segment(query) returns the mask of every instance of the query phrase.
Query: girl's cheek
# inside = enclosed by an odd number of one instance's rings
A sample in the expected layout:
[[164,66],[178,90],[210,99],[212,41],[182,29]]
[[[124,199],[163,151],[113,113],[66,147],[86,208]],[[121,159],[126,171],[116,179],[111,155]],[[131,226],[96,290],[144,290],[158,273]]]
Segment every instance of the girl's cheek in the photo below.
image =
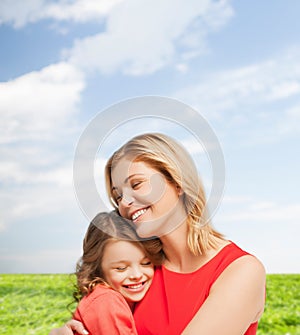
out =
[[118,289],[118,288],[120,285],[120,280],[116,279],[118,278],[114,278],[110,281],[109,285],[113,288],[116,289]]
[[108,284],[114,288],[115,288],[116,284],[117,286],[119,282],[120,284],[121,279],[120,277],[121,277],[118,273],[114,273],[113,271],[108,275],[106,280]]

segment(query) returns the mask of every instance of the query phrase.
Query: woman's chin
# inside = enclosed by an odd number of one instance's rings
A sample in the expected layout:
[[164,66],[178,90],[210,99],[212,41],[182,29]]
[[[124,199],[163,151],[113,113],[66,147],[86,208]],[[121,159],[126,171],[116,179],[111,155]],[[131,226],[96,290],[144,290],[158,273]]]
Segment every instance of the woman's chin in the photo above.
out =
[[139,237],[144,238],[150,238],[154,236],[158,236],[158,230],[160,229],[155,229],[153,226],[153,222],[147,221],[149,222],[141,222],[137,224],[136,225],[136,231]]

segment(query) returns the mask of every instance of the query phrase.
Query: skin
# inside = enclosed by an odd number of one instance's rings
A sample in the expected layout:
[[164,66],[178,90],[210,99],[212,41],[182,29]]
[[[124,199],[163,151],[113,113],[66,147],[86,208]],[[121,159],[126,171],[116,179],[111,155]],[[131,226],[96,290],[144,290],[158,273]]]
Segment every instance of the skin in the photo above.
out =
[[119,208],[120,215],[134,222],[137,232],[140,237],[162,236],[173,230],[185,221],[186,215],[180,196],[182,192],[166,181],[165,177],[157,171],[141,162],[132,162],[124,157],[113,170],[112,177],[112,182],[114,186],[114,196]]
[[243,335],[251,323],[258,321],[263,312],[264,307],[265,285],[265,271],[263,266],[258,260],[251,256],[244,256],[233,262],[222,274],[214,284],[208,297],[182,334],[185,335],[191,335],[203,333],[211,335],[215,334],[230,335]]
[[144,297],[150,286],[154,273],[154,267],[141,248],[131,242],[125,241],[111,241],[105,246],[102,262],[102,269],[108,284],[117,291],[122,294],[131,307],[134,303],[139,301]]
[[[188,273],[198,269],[210,260],[223,248],[231,242],[215,238],[217,248],[211,249],[204,255],[194,256],[187,246],[187,226],[186,215],[181,197],[182,191],[166,181],[156,170],[141,162],[131,162],[123,158],[112,171],[112,177],[113,185],[117,191],[116,198],[120,214],[131,220],[136,211],[142,211],[134,221],[138,234],[144,237],[151,236],[156,234],[160,236],[166,257],[164,265],[167,269],[182,273]],[[265,294],[265,270],[263,266],[255,257],[248,255],[239,258],[226,268],[211,288],[209,296],[190,322],[182,334],[187,335],[196,335],[200,334],[213,335],[217,334],[228,335],[242,335],[246,331],[250,324],[257,321],[262,314],[264,308]],[[79,332],[81,326],[77,323],[67,324],[73,327]],[[156,183],[158,174],[163,185],[156,188]],[[63,335],[69,333],[63,332],[51,335]]]

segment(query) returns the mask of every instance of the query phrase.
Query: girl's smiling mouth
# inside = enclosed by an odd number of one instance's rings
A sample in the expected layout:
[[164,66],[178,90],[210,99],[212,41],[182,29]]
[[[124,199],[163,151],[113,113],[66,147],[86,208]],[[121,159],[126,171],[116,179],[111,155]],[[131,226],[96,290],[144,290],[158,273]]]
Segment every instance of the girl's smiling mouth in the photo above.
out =
[[122,286],[125,288],[136,292],[138,291],[142,291],[144,289],[146,282],[146,281],[138,283],[137,283],[125,285]]

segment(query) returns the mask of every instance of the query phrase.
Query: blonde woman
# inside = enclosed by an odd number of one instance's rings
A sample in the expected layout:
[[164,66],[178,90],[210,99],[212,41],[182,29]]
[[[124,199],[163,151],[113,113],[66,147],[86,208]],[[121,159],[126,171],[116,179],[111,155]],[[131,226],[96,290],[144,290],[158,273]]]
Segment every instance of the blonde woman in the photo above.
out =
[[[152,133],[137,136],[128,142],[112,155],[106,166],[106,174],[107,190],[113,204],[121,216],[132,221],[139,236],[145,238],[159,236],[161,243],[161,250],[156,250],[164,256],[163,264],[156,269],[152,285],[144,299],[135,307],[134,316],[138,335],[154,334],[159,335],[195,334],[216,335],[256,335],[258,321],[263,312],[265,297],[265,269],[259,260],[240,248],[214,229],[208,219],[205,195],[195,165],[187,151],[173,139],[162,134]],[[71,327],[81,330],[81,325],[71,323]]]

